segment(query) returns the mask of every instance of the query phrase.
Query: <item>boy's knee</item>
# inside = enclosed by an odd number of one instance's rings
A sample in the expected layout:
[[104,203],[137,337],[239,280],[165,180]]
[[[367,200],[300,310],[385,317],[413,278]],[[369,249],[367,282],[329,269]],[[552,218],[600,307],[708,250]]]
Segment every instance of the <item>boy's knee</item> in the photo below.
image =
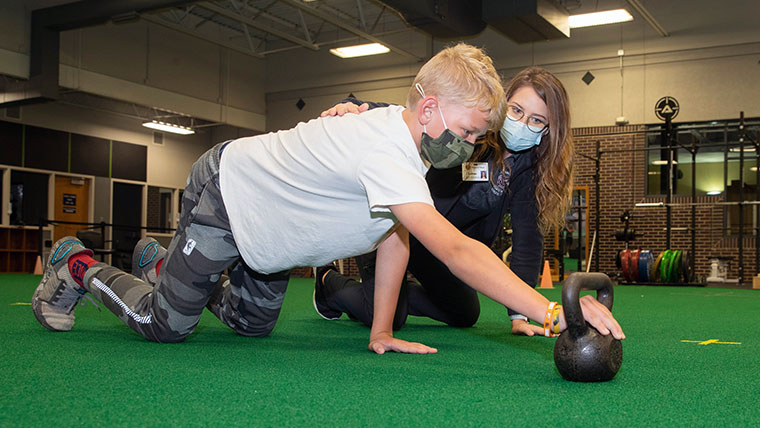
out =
[[192,330],[185,332],[178,332],[167,329],[154,328],[149,331],[143,332],[143,336],[148,340],[152,342],[161,343],[176,343],[183,342],[186,338],[192,331]]
[[237,334],[248,337],[264,337],[269,335],[273,330],[275,325],[275,321],[270,323],[253,325],[249,324],[243,325],[238,325],[232,328]]

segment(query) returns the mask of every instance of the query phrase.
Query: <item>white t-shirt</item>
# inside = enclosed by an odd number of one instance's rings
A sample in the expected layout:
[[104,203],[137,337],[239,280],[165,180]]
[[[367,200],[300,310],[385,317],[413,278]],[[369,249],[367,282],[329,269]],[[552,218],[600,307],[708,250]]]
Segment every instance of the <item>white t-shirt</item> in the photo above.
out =
[[337,259],[361,254],[374,250],[396,225],[397,220],[389,210],[390,205],[418,202],[434,205],[424,177],[427,170],[402,117],[403,106],[391,106],[372,110],[365,113],[315,119],[289,130],[238,139],[228,144],[222,154],[220,165],[220,187],[236,244],[246,264],[256,271],[265,274],[282,271],[298,266],[320,266]]

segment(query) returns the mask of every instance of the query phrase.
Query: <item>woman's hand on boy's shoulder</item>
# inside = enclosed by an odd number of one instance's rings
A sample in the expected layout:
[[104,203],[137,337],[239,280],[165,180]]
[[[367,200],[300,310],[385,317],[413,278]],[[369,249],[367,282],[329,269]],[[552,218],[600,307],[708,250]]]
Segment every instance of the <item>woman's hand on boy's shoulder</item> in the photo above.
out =
[[344,103],[338,104],[324,111],[320,115],[320,117],[335,116],[342,116],[348,113],[358,114],[366,111],[370,108],[368,103],[364,103],[358,106],[356,104],[349,102]]

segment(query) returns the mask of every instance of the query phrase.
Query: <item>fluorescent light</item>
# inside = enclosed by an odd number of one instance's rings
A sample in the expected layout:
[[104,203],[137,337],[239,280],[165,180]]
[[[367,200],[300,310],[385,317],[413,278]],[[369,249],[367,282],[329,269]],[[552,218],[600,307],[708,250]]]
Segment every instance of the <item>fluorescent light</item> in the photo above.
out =
[[370,43],[372,44],[357,45],[330,49],[330,53],[331,53],[342,58],[348,58],[371,55],[382,54],[391,51],[385,46],[378,43]]
[[[654,165],[667,165],[668,161],[666,160],[656,160],[651,163]],[[677,164],[677,161],[673,160],[672,162],[674,165]]]
[[719,195],[723,192],[720,190],[712,190],[714,191],[709,191],[705,193],[708,195]]
[[664,206],[664,203],[662,202],[654,202],[650,203],[637,203],[636,202],[635,207],[659,207]]
[[[745,146],[743,149],[744,152],[755,152],[755,147],[749,146]],[[732,147],[728,150],[730,150],[730,152],[737,152],[735,153],[741,152],[740,147]]]
[[613,10],[574,15],[569,15],[569,28],[578,28],[601,25],[632,21],[633,19],[632,15],[625,9],[617,9]]
[[158,121],[154,120],[149,122],[144,122],[142,125],[145,127],[157,130],[183,135],[188,135],[196,133],[192,128],[182,126]]

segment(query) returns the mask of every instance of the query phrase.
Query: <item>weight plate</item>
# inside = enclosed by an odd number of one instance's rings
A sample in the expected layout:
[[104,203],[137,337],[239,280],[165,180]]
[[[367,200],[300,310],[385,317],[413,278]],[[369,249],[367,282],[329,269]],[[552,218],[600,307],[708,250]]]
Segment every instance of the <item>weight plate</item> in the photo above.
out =
[[660,267],[663,256],[665,252],[663,251],[661,252],[660,252],[655,261],[653,267],[652,272],[650,277],[653,282],[659,282],[661,279]]
[[683,278],[686,283],[692,282],[691,258],[692,254],[684,249],[682,259],[682,266]]
[[618,251],[615,256],[615,264],[617,269],[622,269],[621,254],[622,250],[618,250]]
[[631,252],[631,262],[629,266],[629,271],[631,272],[631,276],[633,281],[639,281],[639,260],[641,251],[640,249],[636,249]]
[[663,282],[668,282],[668,266],[671,260],[671,256],[672,250],[664,250],[663,257],[661,262],[660,269],[661,278]]
[[650,250],[642,250],[639,257],[639,282],[650,282],[650,272],[654,263],[652,253]]
[[682,256],[683,250],[676,250],[672,265],[671,282],[675,283],[680,282],[682,275]]
[[664,277],[666,282],[670,283],[673,282],[673,264],[676,252],[676,250],[669,250],[668,256],[668,260],[666,265],[666,269]]
[[629,272],[630,254],[630,250],[628,249],[623,249],[621,253],[621,260],[622,266],[623,276],[626,281],[630,281]]

